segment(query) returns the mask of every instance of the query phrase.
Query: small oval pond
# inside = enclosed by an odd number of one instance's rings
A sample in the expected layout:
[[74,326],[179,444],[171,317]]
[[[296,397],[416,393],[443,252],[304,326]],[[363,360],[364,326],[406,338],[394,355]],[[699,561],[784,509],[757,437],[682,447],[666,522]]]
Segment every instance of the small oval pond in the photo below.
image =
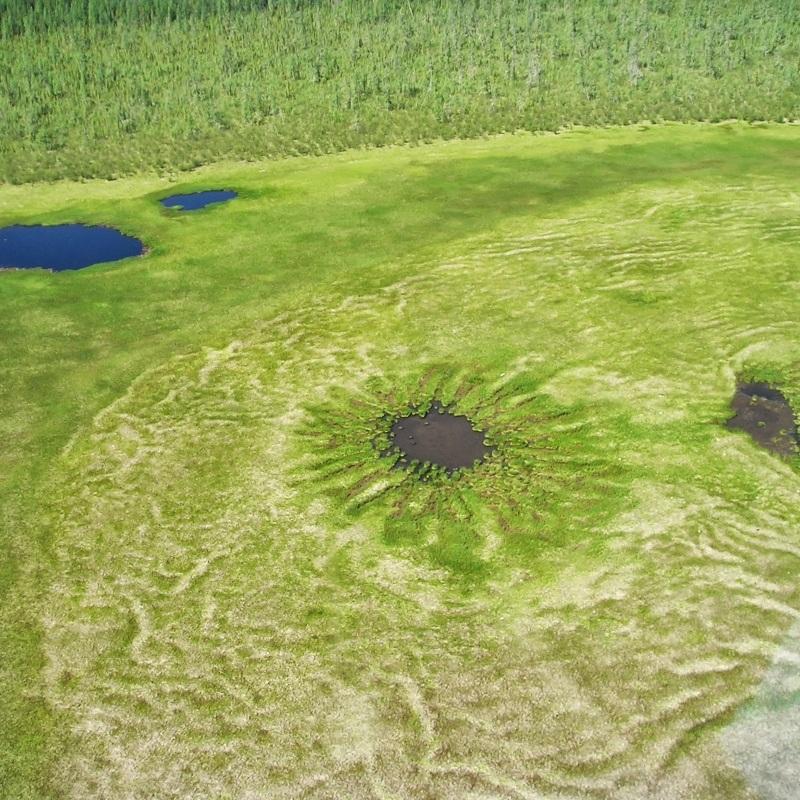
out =
[[74,270],[100,263],[105,263],[140,255],[145,251],[141,241],[110,227],[76,224],[57,225],[14,225],[0,229],[0,269],[44,268],[55,271]]
[[435,401],[428,412],[423,415],[413,415],[397,419],[391,427],[390,435],[392,446],[401,452],[398,466],[409,468],[412,461],[431,464],[442,468],[449,473],[459,469],[471,467],[491,453],[492,448],[485,443],[484,433],[473,428],[472,424],[466,416],[454,414]]
[[765,383],[754,383],[746,382],[738,385],[730,406],[736,414],[725,423],[729,429],[746,431],[757,444],[773,452],[785,456],[795,455],[800,442],[792,408],[787,400],[781,392]]
[[211,190],[191,193],[174,195],[161,199],[161,204],[169,208],[176,208],[183,211],[192,211],[204,208],[208,205],[230,201],[238,196],[237,192],[229,190]]

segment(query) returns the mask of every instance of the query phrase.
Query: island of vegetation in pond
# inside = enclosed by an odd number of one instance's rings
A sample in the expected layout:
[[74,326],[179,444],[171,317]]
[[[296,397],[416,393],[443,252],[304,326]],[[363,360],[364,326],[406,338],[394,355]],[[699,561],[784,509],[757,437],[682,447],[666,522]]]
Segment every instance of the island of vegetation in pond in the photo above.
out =
[[110,262],[140,255],[145,251],[142,242],[111,227],[77,224],[61,224],[57,225],[16,225],[0,228],[0,269],[17,269],[42,268],[54,271],[76,270],[96,264]]
[[183,211],[193,211],[203,209],[210,205],[229,201],[237,197],[237,192],[230,190],[208,190],[181,194],[177,194],[164,198],[160,201],[162,205],[168,208],[174,208]]

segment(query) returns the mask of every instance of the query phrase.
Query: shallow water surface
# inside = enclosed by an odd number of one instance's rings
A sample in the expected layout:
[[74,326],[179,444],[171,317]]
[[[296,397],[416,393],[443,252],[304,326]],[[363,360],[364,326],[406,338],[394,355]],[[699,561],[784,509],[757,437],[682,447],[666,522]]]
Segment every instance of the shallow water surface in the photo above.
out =
[[209,205],[219,203],[226,202],[237,197],[237,192],[228,190],[210,190],[199,192],[173,195],[161,200],[161,204],[169,208],[176,208],[183,211],[192,211],[202,209]]
[[100,263],[110,262],[142,254],[145,250],[142,241],[109,227],[78,224],[57,225],[14,225],[0,229],[0,268],[43,268],[55,271],[74,270]]
[[392,444],[404,454],[398,462],[399,466],[409,466],[411,461],[427,462],[444,468],[448,471],[469,467],[482,460],[492,451],[485,443],[484,432],[475,430],[467,417],[454,414],[435,402],[426,414],[403,417],[395,421],[390,432]]
[[782,393],[765,383],[742,383],[737,386],[731,405],[736,414],[727,422],[727,428],[742,430],[748,433],[754,441],[766,449],[784,456],[790,456],[795,453],[800,442],[792,408]]

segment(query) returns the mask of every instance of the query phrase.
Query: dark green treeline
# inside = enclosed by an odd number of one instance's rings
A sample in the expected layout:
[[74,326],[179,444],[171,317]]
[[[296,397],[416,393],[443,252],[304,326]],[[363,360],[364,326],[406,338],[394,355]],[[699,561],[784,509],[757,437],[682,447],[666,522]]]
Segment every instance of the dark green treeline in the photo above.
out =
[[215,159],[271,157],[516,130],[557,130],[566,126],[623,124],[644,120],[792,120],[800,118],[800,0],[569,0],[549,3],[530,0],[197,0],[0,0],[0,179],[8,181],[119,175],[137,171],[189,168]]

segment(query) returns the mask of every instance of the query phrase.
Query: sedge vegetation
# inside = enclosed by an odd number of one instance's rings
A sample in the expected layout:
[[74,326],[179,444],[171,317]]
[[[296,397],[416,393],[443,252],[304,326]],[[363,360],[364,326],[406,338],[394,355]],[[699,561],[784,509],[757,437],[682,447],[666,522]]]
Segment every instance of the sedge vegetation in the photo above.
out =
[[[800,601],[800,462],[769,453],[724,425],[738,377],[771,382],[800,407],[800,294],[798,288],[800,129],[793,125],[661,125],[490,139],[204,168],[177,181],[158,177],[0,187],[0,223],[85,220],[139,235],[150,250],[142,257],[57,275],[38,270],[0,273],[0,499],[4,557],[0,574],[0,796],[14,800],[404,798],[411,800],[517,797],[580,800],[750,800],[764,783],[792,798],[791,770],[774,768],[780,741],[796,747],[794,653]],[[474,471],[418,478],[382,457],[389,419],[434,400],[450,405],[485,431],[494,453]],[[165,210],[160,196],[210,186],[235,187],[239,199],[191,215]]]
[[58,178],[111,177],[143,170],[172,171],[223,158],[245,159],[328,152],[349,148],[522,130],[551,131],[572,125],[611,125],[643,120],[785,120],[800,117],[800,12],[797,0],[679,0],[531,2],[524,0],[425,0],[421,2],[370,0],[299,2],[228,0],[89,2],[5,0],[0,6],[0,179],[13,182]]
[[[753,796],[792,797],[800,777],[774,759],[796,747],[796,665],[800,604],[800,452],[781,459],[725,426],[737,379],[769,382],[800,409],[800,126],[775,124],[800,118],[800,6],[796,0],[493,0],[0,0],[0,225],[76,222],[112,226],[143,241],[145,256],[73,272],[0,271],[0,798],[4,800],[436,798],[536,797],[547,800],[752,800]],[[392,419],[436,401],[449,405],[485,432],[493,454],[475,470],[406,472],[384,455]],[[237,200],[193,214],[164,209],[160,197],[215,187],[237,190]]]

